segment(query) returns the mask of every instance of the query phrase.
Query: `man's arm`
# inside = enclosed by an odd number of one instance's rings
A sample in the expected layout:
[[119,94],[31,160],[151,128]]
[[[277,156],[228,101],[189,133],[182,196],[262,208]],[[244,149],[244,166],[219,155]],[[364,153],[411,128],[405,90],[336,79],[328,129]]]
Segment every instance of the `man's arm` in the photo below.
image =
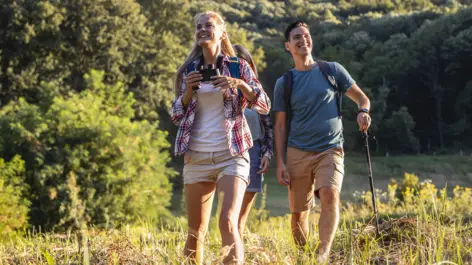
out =
[[277,166],[277,171],[276,175],[279,183],[285,186],[289,185],[290,179],[286,168],[284,159],[286,151],[286,112],[275,111],[274,139],[275,147]]
[[[345,94],[358,105],[358,110],[365,109],[369,111],[367,112],[370,112],[370,101],[363,91],[354,83],[346,92]],[[360,129],[360,131],[366,132],[370,126],[371,120],[369,113],[364,112],[359,112],[357,116],[357,121],[359,125]]]
[[276,157],[277,165],[285,164],[284,160],[286,143],[286,112],[275,112],[274,138]]

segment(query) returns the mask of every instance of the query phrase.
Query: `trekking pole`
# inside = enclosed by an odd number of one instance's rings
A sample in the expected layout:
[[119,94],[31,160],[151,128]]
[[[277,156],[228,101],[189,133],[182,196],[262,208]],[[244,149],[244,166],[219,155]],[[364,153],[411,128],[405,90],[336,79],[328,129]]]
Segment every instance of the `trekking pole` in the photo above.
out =
[[370,186],[372,197],[373,208],[376,222],[376,228],[377,236],[379,236],[380,235],[379,230],[379,225],[378,214],[376,204],[376,198],[375,193],[374,182],[372,172],[371,160],[370,153],[369,149],[368,136],[367,132],[362,132],[362,135],[364,139],[364,143],[366,151],[366,155],[368,166],[368,172],[369,176]]

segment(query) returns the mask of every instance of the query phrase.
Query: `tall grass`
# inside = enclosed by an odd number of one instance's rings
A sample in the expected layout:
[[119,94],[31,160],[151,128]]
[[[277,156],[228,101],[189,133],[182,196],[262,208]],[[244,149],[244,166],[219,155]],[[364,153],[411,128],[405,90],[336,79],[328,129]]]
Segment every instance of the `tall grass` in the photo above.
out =
[[[377,191],[381,223],[381,236],[376,236],[370,203],[370,193],[357,193],[357,202],[344,204],[341,221],[337,232],[330,259],[331,264],[472,264],[472,229],[470,205],[472,201],[472,192],[470,188],[456,187],[450,197],[444,189],[438,191],[432,183],[427,181],[419,182],[415,175],[407,174],[402,183],[392,183],[387,192]],[[156,227],[144,222],[140,225],[124,226],[120,229],[103,231],[89,228],[79,232],[59,234],[30,231],[23,236],[11,237],[5,240],[0,246],[0,264],[181,264],[186,262],[182,256],[186,235],[186,220],[180,216],[174,223]],[[310,222],[311,232],[306,249],[296,249],[290,234],[290,216],[269,217],[263,206],[252,211],[245,236],[246,264],[316,264],[316,249],[318,245],[318,208],[314,209]],[[221,260],[220,249],[221,241],[217,227],[216,217],[212,220],[206,240],[205,264],[218,264]]]

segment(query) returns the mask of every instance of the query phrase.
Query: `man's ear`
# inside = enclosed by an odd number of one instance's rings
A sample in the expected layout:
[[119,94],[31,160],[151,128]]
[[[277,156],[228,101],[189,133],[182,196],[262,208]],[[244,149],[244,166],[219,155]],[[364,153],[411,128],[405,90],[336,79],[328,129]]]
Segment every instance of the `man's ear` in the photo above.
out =
[[284,43],[286,51],[290,52],[289,47],[289,42],[287,41]]

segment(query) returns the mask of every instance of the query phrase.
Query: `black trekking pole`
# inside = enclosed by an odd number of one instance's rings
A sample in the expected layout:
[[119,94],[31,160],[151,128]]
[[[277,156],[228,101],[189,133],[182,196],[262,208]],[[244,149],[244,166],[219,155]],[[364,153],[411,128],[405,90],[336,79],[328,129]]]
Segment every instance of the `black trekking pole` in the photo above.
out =
[[368,165],[368,170],[370,185],[372,195],[372,199],[373,207],[376,223],[376,228],[377,236],[379,236],[380,235],[379,228],[378,211],[377,213],[376,201],[375,190],[373,177],[372,172],[371,160],[369,147],[368,138],[369,138],[367,132],[362,132],[362,135],[364,139],[364,143],[366,152],[366,156]]

